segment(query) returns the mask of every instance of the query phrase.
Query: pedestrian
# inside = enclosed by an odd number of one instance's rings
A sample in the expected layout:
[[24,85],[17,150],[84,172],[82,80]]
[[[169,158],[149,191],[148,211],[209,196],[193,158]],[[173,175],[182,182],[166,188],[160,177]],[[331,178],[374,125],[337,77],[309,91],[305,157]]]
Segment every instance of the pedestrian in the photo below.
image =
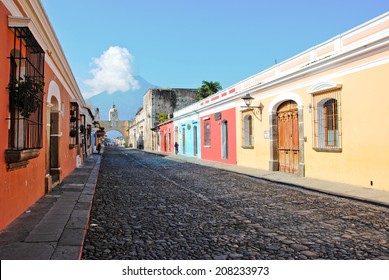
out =
[[98,152],[99,155],[100,153],[101,147],[101,143],[98,143],[97,148],[96,148]]
[[176,141],[174,147],[175,145],[175,153],[177,156],[178,153],[179,145]]

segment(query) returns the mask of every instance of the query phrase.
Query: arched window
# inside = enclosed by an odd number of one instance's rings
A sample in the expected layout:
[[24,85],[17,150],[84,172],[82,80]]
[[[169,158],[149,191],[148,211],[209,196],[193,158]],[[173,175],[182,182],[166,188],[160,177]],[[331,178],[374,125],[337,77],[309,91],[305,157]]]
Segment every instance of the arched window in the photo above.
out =
[[328,93],[325,97],[324,95],[314,96],[314,149],[320,151],[334,151],[341,152],[341,129],[340,106],[340,101],[339,97],[333,92],[331,97]]
[[323,126],[324,130],[324,139],[325,146],[330,147],[337,147],[338,145],[339,138],[338,129],[338,125],[337,100],[335,99],[330,99],[323,104],[323,116],[324,122]]
[[252,117],[251,115],[247,115],[244,117],[243,134],[243,145],[245,148],[252,147],[253,145],[253,130],[252,121]]

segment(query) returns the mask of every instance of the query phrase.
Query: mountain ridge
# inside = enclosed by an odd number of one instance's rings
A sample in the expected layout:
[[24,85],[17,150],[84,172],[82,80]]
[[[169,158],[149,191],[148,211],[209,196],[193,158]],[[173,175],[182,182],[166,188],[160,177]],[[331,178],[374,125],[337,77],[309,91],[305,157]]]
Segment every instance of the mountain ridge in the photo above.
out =
[[112,94],[108,94],[107,92],[103,92],[99,94],[86,99],[86,103],[91,103],[93,109],[99,108],[100,116],[100,120],[108,120],[109,115],[109,111],[114,103],[116,108],[117,108],[119,120],[130,120],[134,118],[136,113],[143,105],[143,95],[151,88],[160,88],[157,86],[152,84],[140,76],[133,77],[138,81],[139,89],[125,92],[116,92]]

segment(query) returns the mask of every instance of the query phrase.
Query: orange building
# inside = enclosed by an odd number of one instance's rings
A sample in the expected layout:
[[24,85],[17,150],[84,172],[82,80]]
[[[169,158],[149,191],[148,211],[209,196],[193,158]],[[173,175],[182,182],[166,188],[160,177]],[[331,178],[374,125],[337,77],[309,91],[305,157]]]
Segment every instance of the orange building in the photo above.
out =
[[2,0],[0,4],[0,63],[2,71],[0,75],[0,149],[4,156],[0,156],[0,230],[2,230],[77,167],[91,151],[91,136],[93,117],[90,109],[86,105],[57,38],[44,10],[39,0]]

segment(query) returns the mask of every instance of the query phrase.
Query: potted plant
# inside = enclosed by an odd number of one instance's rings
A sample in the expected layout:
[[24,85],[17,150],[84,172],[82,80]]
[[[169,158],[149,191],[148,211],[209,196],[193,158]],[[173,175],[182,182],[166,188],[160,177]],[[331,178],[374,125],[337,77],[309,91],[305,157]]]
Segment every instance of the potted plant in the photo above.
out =
[[76,137],[77,135],[77,131],[76,127],[72,127],[69,134],[70,134],[70,137]]
[[70,118],[70,122],[76,122],[77,121],[77,117],[72,115]]
[[101,137],[105,135],[105,131],[104,130],[105,128],[104,127],[100,127],[98,131],[96,131],[96,135],[97,137]]
[[11,94],[13,101],[14,106],[16,106],[18,110],[23,117],[27,118],[41,106],[42,102],[38,95],[43,92],[44,86],[44,82],[38,79],[34,79],[26,75],[25,78],[21,78],[19,81],[15,79],[11,80],[8,86],[8,88],[12,94]]
[[81,134],[85,134],[85,126],[84,125],[80,125],[80,132]]

